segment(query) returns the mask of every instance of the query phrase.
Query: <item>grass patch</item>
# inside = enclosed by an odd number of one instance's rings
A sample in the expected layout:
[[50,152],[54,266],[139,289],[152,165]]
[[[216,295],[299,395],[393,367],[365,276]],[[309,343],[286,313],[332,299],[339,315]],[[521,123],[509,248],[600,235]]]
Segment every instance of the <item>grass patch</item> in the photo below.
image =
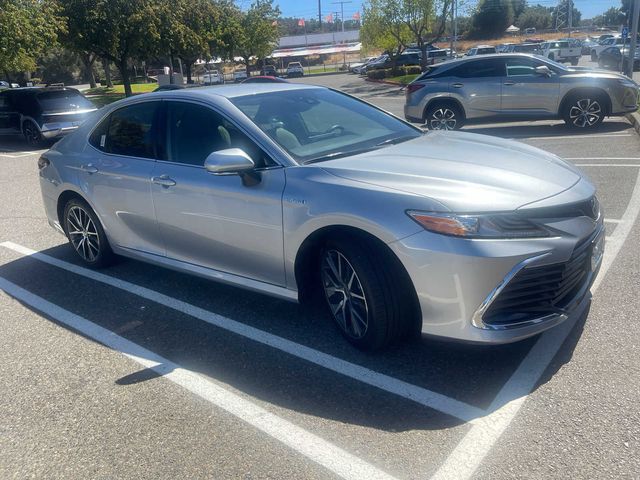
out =
[[421,74],[407,74],[409,75],[404,75],[392,77],[390,77],[384,80],[395,82],[396,82],[403,85],[407,85],[420,75]]
[[[83,93],[86,95],[95,95],[118,94],[124,94],[124,85],[114,85],[114,88],[99,87],[92,89],[85,90]],[[158,87],[158,83],[140,83],[138,84],[132,84],[131,86],[133,94],[142,93],[146,93],[154,91]]]

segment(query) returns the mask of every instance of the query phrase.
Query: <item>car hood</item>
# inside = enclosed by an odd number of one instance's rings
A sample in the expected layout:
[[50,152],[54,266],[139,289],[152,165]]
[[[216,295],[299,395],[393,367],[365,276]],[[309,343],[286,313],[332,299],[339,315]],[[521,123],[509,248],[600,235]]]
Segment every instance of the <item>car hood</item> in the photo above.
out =
[[392,146],[353,156],[326,161],[315,165],[338,177],[434,199],[452,212],[470,212],[511,211],[525,205],[555,196],[575,185],[581,178],[581,173],[575,168],[554,155],[524,144],[488,136],[459,132],[440,132],[434,131],[416,139]]

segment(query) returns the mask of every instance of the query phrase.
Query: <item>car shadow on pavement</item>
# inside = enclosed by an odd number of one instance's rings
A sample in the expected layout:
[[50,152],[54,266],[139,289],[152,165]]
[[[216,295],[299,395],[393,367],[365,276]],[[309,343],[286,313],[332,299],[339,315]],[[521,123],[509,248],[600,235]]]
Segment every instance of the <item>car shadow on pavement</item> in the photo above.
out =
[[[349,424],[388,431],[437,430],[461,425],[464,421],[311,363],[269,346],[238,335],[176,310],[125,291],[44,263],[29,257],[23,257],[0,266],[0,276],[37,296],[111,331],[184,368],[216,380],[276,408]],[[350,346],[340,335],[325,312],[290,303],[131,260],[124,260],[100,273],[136,284],[214,313],[377,372],[468,404],[477,409],[487,409],[535,342],[535,338],[512,344],[496,346],[461,345],[423,338],[376,353],[363,353]],[[139,383],[154,380],[161,376],[153,370],[141,369],[114,379],[114,383],[123,388],[131,388]],[[544,382],[548,381],[562,365],[570,359],[581,331],[577,329],[546,372]],[[70,248],[65,245],[45,250],[40,253],[79,265]],[[48,319],[78,334],[85,336],[52,318]],[[26,307],[42,315],[37,309],[22,302]]]
[[491,125],[473,124],[465,126],[461,131],[465,132],[495,136],[506,138],[521,139],[543,137],[559,137],[572,136],[578,138],[582,136],[587,137],[599,134],[612,134],[627,131],[630,127],[629,123],[622,119],[604,122],[597,129],[581,131],[567,127],[562,120],[558,120],[557,123],[539,122],[518,123],[517,125],[511,125],[507,123],[496,125]]

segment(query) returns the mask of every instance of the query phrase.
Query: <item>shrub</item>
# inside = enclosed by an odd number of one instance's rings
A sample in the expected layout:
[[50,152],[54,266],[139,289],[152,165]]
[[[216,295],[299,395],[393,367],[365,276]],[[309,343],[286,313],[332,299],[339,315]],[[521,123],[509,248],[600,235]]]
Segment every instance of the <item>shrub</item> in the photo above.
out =
[[368,78],[373,79],[380,80],[378,79],[383,79],[388,76],[390,76],[391,69],[375,69],[377,70],[368,71],[367,74]]

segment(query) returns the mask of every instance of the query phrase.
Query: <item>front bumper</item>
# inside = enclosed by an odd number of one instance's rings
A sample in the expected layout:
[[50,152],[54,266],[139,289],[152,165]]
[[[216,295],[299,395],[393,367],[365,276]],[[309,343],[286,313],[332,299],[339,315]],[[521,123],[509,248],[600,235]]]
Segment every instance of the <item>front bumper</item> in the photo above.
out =
[[522,268],[551,266],[568,262],[580,241],[601,239],[605,234],[601,219],[594,229],[594,222],[590,218],[582,217],[567,221],[575,234],[550,238],[507,240],[471,240],[448,237],[427,232],[421,232],[389,245],[403,263],[415,287],[421,309],[423,334],[466,342],[492,344],[510,343],[535,335],[581,313],[590,299],[589,289],[598,272],[599,263],[582,282],[561,310],[553,312],[541,312],[540,317],[530,318],[525,322],[511,325],[489,325],[484,322],[483,316],[503,290]]

